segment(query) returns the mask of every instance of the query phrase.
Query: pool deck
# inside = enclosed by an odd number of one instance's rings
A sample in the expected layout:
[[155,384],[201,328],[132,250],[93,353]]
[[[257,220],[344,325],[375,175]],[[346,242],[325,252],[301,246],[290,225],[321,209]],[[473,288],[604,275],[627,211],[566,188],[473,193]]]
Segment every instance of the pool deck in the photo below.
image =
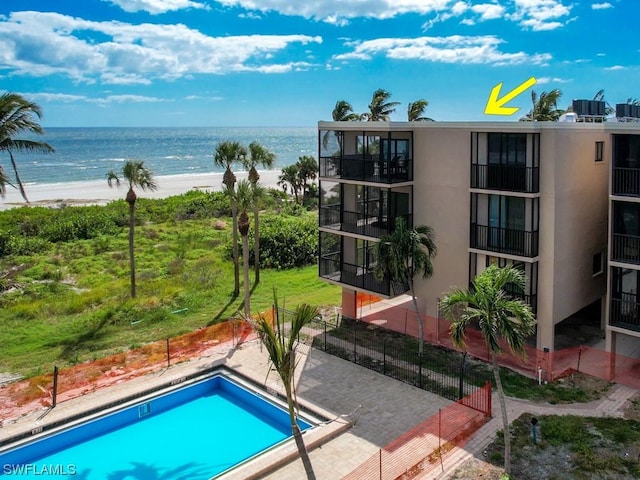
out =
[[[318,480],[333,480],[342,478],[380,449],[408,430],[431,416],[452,402],[441,397],[397,381],[320,351],[302,346],[297,374],[297,391],[301,404],[308,406],[329,419],[324,425],[305,434],[305,444],[320,443],[319,447],[310,451],[310,458]],[[9,422],[5,421],[0,429],[0,440],[39,428],[43,425],[63,420],[84,411],[88,411],[109,403],[153,388],[159,385],[178,381],[187,376],[214,366],[225,366],[277,392],[283,391],[275,373],[270,371],[267,356],[256,340],[231,349],[222,345],[207,356],[107,388],[89,393],[79,398],[61,403],[49,411],[42,409]],[[294,459],[269,474],[262,473],[265,461],[270,464],[273,458],[296,457],[295,445],[291,441],[260,457],[260,462],[251,462],[222,477],[226,480],[253,478],[297,480],[305,476],[301,461]]]

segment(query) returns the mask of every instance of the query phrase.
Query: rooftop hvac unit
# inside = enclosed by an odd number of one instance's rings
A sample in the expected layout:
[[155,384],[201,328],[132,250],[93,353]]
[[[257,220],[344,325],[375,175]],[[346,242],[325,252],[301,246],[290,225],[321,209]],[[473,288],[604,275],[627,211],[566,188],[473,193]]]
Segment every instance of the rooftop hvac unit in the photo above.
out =
[[589,115],[589,100],[575,100],[575,98],[572,102],[572,108],[573,112],[577,114],[578,116]]
[[621,118],[640,118],[640,105],[622,104],[616,104],[616,117]]
[[620,118],[631,117],[631,109],[632,105],[628,104],[616,104],[616,117]]

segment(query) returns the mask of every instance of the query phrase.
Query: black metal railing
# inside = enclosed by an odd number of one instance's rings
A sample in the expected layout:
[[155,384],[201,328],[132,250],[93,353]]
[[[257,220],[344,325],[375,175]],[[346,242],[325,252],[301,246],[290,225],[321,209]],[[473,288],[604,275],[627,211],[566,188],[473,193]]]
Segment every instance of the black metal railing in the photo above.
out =
[[332,157],[320,157],[319,162],[319,177],[329,177],[340,178],[340,170],[341,164],[340,157],[330,156]]
[[612,260],[625,262],[629,263],[640,264],[640,237],[631,235],[613,233]]
[[534,193],[539,192],[539,167],[531,167],[511,165],[501,165],[471,164],[471,188],[513,191],[517,192]]
[[321,255],[319,262],[319,276],[323,278],[387,296],[394,296],[399,295],[408,291],[408,285],[404,285],[386,280],[378,280],[375,276],[372,269],[340,261],[339,253],[331,253],[333,254]]
[[640,196],[640,168],[629,168],[613,167],[612,194],[617,195]]
[[640,331],[640,306],[635,295],[626,295],[622,294],[630,299],[624,298],[625,299],[615,298],[611,298],[609,324],[612,326],[623,328],[636,331]]
[[[395,217],[391,218],[387,216],[375,216],[365,215],[362,213],[345,210],[341,210],[341,205],[324,206],[319,208],[319,226],[375,238],[379,238],[394,231],[395,227]],[[413,224],[413,218],[411,214],[399,215],[397,216],[404,218],[406,223],[410,228]]]
[[342,206],[339,204],[333,205],[321,206],[319,210],[319,226],[339,230],[341,229],[341,210]]
[[[336,356],[403,382],[434,393],[454,401],[467,396],[490,380],[490,372],[466,361],[466,356],[452,351],[446,353],[441,349],[425,348],[425,353],[420,357],[414,337],[399,336],[398,332],[393,332],[377,327],[372,330],[369,323],[343,317],[333,322],[328,322],[318,319],[304,327],[300,332],[299,341]],[[487,400],[479,398],[471,401],[480,402],[469,407],[487,412],[491,407],[485,404]]]
[[413,180],[413,161],[409,159],[395,159],[389,160],[381,159],[379,155],[372,155],[352,154],[341,157],[321,157],[319,161],[319,177],[338,178],[388,184],[404,182]]
[[471,228],[471,247],[484,250],[521,256],[534,257],[538,255],[539,247],[539,236],[538,231],[531,231],[494,227],[472,223]]

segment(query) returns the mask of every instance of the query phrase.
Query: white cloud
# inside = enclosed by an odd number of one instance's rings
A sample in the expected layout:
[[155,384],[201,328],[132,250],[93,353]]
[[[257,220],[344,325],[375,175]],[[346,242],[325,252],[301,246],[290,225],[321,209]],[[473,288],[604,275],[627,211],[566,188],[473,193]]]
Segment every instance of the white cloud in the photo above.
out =
[[610,67],[605,67],[605,70],[612,71],[623,70],[627,68],[621,65],[615,65]]
[[519,23],[524,29],[539,30],[549,30],[562,27],[570,20],[565,20],[572,9],[572,5],[565,5],[566,0],[486,0],[482,2],[478,0],[317,0],[313,1],[295,0],[214,0],[223,6],[243,8],[249,11],[274,12],[284,15],[299,16],[340,26],[346,26],[353,18],[364,18],[387,19],[410,13],[430,17],[424,22],[422,29],[427,30],[437,23],[444,22],[452,18],[468,16],[460,22],[468,25],[483,21],[502,18]]
[[131,13],[141,11],[145,11],[152,14],[158,14],[190,8],[203,9],[209,10],[208,6],[200,2],[196,2],[191,0],[102,0],[118,6],[127,12]]
[[503,6],[496,4],[479,4],[471,7],[472,11],[480,15],[480,19],[484,21],[485,20],[497,19],[503,17],[505,13],[505,9]]
[[95,22],[54,13],[32,12],[16,12],[0,21],[0,65],[11,74],[35,76],[60,75],[67,76],[77,82],[119,84],[148,84],[154,79],[172,80],[195,74],[222,74],[251,71],[265,72],[290,71],[296,67],[295,60],[288,59],[284,64],[268,56],[280,54],[292,45],[322,43],[322,37],[303,35],[251,35],[220,37],[211,37],[182,25],[141,24],[137,25],[113,21]]
[[591,5],[591,8],[594,10],[599,10],[613,8],[613,6],[612,4],[608,2],[603,2],[605,3],[595,3]]
[[552,57],[549,53],[535,54],[530,54],[523,52],[508,53],[500,51],[498,47],[503,41],[494,36],[460,36],[456,35],[445,37],[391,38],[383,38],[356,43],[352,51],[347,53],[335,56],[335,60],[347,60],[354,59],[367,60],[376,55],[384,55],[389,58],[400,60],[420,60],[444,63],[501,65],[525,64],[545,65]]
[[167,100],[156,97],[143,96],[139,95],[124,94],[122,95],[112,95],[102,98],[88,100],[93,103],[106,104],[115,103],[119,104],[130,103],[154,103],[165,102],[169,100]]
[[562,84],[566,83],[570,83],[572,80],[568,79],[564,79],[557,77],[536,77],[536,83],[542,85],[552,83],[558,83]]
[[239,7],[249,10],[255,10],[263,12],[274,11],[284,15],[299,16],[342,26],[346,25],[349,19],[358,18],[369,18],[386,19],[409,13],[415,13],[424,15],[447,10],[457,2],[453,0],[317,0],[313,1],[299,0],[215,0],[220,4],[229,7]]
[[135,95],[111,95],[104,97],[99,97],[95,98],[82,95],[76,95],[57,93],[26,93],[22,95],[31,100],[42,102],[60,102],[67,103],[82,102],[98,104],[103,104],[116,103],[120,104],[125,103],[152,103],[165,102],[169,100],[154,97]]
[[518,22],[522,27],[536,31],[552,30],[559,28],[565,25],[561,20],[570,14],[572,5],[568,6],[563,4],[562,0],[514,0],[514,12],[506,16],[514,21]]

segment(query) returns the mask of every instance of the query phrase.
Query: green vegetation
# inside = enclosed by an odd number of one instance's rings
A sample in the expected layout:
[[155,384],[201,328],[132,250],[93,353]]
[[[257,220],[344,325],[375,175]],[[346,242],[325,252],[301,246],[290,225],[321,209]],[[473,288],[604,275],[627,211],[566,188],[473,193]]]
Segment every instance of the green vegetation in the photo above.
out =
[[[555,416],[537,416],[539,431],[537,444],[532,440],[531,414],[524,414],[512,423],[511,430],[513,441],[513,480],[545,478],[551,480],[559,480],[567,478],[581,479],[604,478],[640,478],[640,463],[637,458],[640,445],[640,422],[621,418],[601,417]],[[502,462],[503,439],[500,437],[487,448],[487,458],[491,463],[498,464]],[[538,467],[546,469],[544,473]]]
[[[234,284],[233,265],[230,254],[232,237],[228,199],[221,193],[194,192],[161,200],[139,199],[136,203],[136,227],[137,299],[130,298],[128,252],[128,206],[123,199],[103,207],[41,208],[21,208],[0,212],[0,355],[0,371],[32,375],[48,370],[55,364],[62,366],[97,358],[149,342],[174,336],[233,317],[242,310],[243,298],[233,295]],[[265,247],[278,240],[270,240],[271,222],[297,225],[277,234],[284,245],[266,248],[260,263],[281,266],[263,270],[260,284],[251,288],[252,312],[270,309],[274,285],[290,306],[305,302],[320,305],[337,305],[340,301],[340,288],[317,280],[317,236],[303,229],[317,229],[316,213],[298,212],[300,217],[290,218],[281,192],[271,190],[265,200],[270,212],[262,222]],[[288,253],[286,245],[306,239],[305,249],[314,252],[305,263],[277,257],[277,252]],[[281,265],[297,265],[289,270]]]

